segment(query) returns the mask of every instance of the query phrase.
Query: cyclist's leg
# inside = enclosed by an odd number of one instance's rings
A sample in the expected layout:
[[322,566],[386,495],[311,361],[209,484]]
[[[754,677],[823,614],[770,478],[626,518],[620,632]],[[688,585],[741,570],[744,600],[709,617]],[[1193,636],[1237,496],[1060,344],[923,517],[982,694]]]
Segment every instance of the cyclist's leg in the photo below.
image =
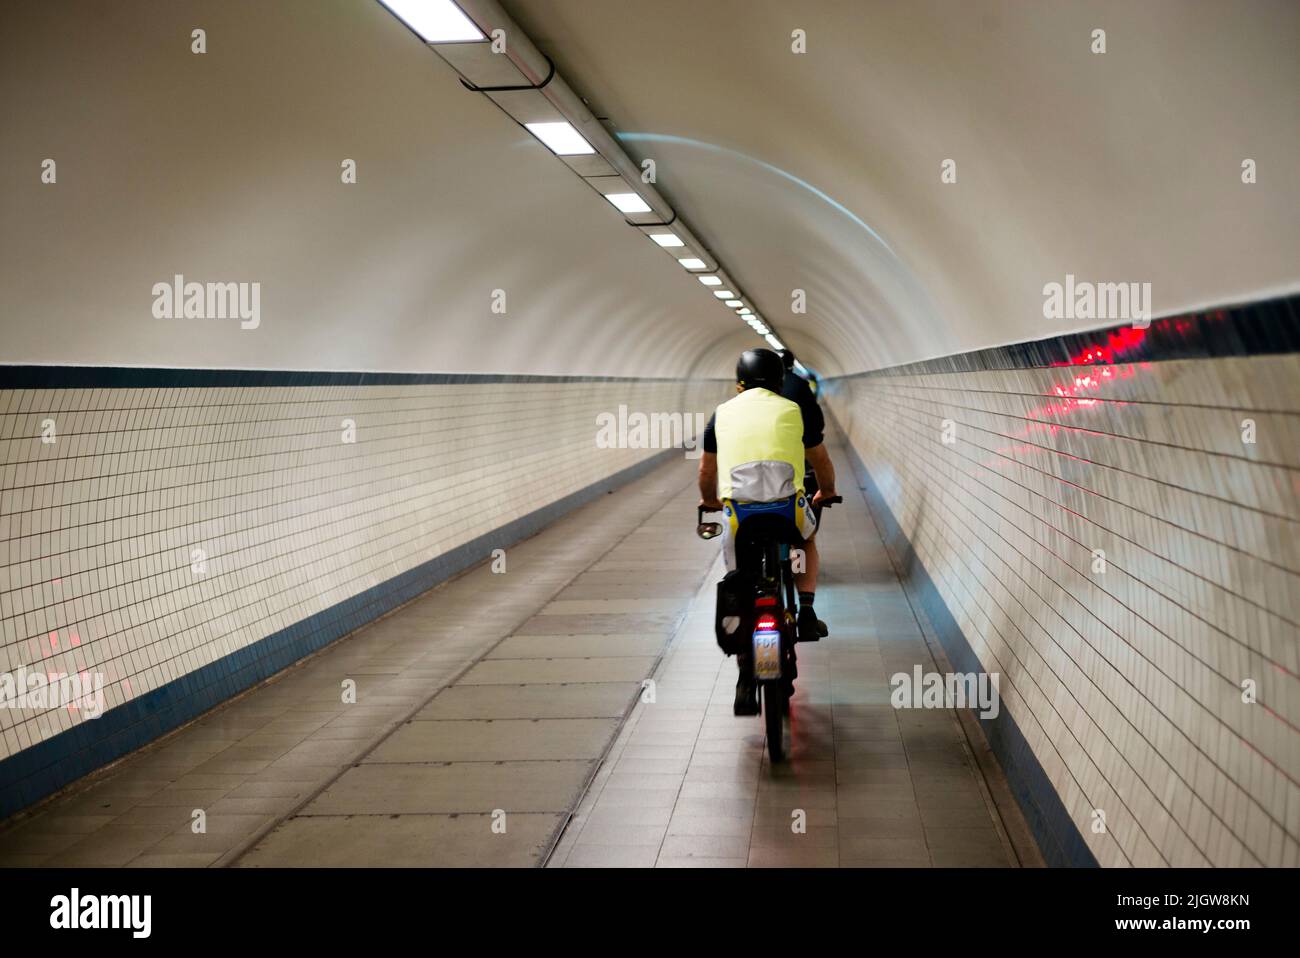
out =
[[[738,676],[732,714],[739,716],[759,714],[757,688],[753,680],[752,648],[747,645],[744,651],[737,654]],[[737,539],[740,521],[740,510],[732,503],[728,503],[724,515],[724,559],[728,571],[733,571],[743,563],[746,568],[753,569],[753,558],[749,550],[742,550],[745,554],[737,555]]]
[[[812,508],[815,518],[815,527],[812,534],[805,534],[805,543],[803,547],[805,554],[805,560],[802,571],[796,575],[796,587],[801,595],[807,593],[815,593],[820,562],[815,537],[815,529],[820,527],[822,515],[822,507],[815,504]],[[814,474],[810,469],[804,476],[804,488],[810,502],[819,488]]]
[[795,575],[795,582],[797,590],[802,594],[813,594],[816,589],[820,563],[819,554],[815,537],[807,539],[801,547],[804,553],[804,559],[802,570]]
[[798,520],[803,538],[804,562],[802,571],[794,577],[799,596],[798,629],[801,641],[813,641],[828,634],[828,627],[817,618],[813,606],[820,561],[815,535],[820,525],[822,510],[820,506],[812,506],[810,497]]

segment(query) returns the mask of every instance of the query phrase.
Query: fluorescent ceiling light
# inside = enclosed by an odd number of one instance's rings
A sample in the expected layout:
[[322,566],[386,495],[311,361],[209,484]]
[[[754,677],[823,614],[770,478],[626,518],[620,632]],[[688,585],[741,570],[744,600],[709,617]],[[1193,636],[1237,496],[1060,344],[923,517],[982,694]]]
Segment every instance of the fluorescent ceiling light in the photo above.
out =
[[526,128],[556,154],[560,156],[594,154],[595,150],[568,121],[554,121],[552,122],[537,122],[524,124]]
[[486,39],[482,33],[462,10],[450,0],[381,0],[382,4],[412,29],[427,43],[482,41]]
[[719,277],[711,275],[700,276],[698,281],[707,286],[716,286],[721,285],[722,281]]
[[706,265],[703,261],[697,258],[683,258],[678,261],[680,265],[689,270],[704,269]]
[[657,233],[655,234],[650,234],[650,238],[662,247],[667,248],[684,246],[684,241],[674,233]]
[[741,316],[749,316],[753,313],[749,307],[744,307],[738,311]]
[[735,294],[732,290],[715,290],[714,293],[715,297],[722,299],[729,299],[734,298]]
[[644,213],[652,211],[650,207],[637,193],[616,193],[614,194],[604,194],[605,198],[613,205],[623,213]]
[[732,308],[740,308],[743,304],[740,300],[730,299],[725,302],[725,305]]
[[768,332],[765,337],[766,341],[776,350],[785,350],[784,346],[778,338]]

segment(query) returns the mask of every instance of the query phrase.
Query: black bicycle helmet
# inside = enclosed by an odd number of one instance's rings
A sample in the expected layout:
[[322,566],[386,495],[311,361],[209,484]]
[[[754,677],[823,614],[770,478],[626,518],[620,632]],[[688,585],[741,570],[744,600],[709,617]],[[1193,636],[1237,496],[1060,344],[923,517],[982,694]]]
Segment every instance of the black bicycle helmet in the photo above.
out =
[[785,368],[780,357],[771,350],[763,348],[747,350],[741,355],[736,368],[736,380],[743,389],[762,387],[777,393],[781,392],[784,380]]

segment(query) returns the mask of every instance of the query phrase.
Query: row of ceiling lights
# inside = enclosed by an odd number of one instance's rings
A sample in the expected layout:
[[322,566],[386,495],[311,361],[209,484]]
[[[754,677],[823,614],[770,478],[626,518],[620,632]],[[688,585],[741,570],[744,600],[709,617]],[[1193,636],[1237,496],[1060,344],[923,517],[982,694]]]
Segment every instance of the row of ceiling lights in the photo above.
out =
[[[539,112],[534,104],[520,101],[519,95],[542,90],[557,80],[552,64],[548,75],[537,83],[485,85],[464,81],[469,88],[488,94],[501,108],[521,122],[522,126],[596,189],[605,199],[661,248],[670,253],[682,267],[698,277],[700,283],[775,349],[785,348],[773,330],[733,288],[717,261],[712,269],[702,256],[706,251],[682,223],[674,230],[668,224],[679,222],[675,213],[668,223],[639,223],[636,218],[658,213],[640,192],[648,187],[633,185],[624,171],[637,168],[608,135],[603,150],[598,150],[568,118],[527,120],[527,115]],[[453,44],[487,44],[490,24],[511,24],[504,35],[507,43],[536,52],[494,0],[461,0],[477,15],[478,23],[453,0],[379,0],[386,7],[459,72],[500,73],[496,65],[487,63],[481,55],[447,52]],[[563,114],[563,94],[569,89],[559,80],[560,96],[548,96],[547,112]],[[592,182],[620,177],[623,189],[610,189],[607,183]],[[596,122],[587,112],[584,124],[589,131]],[[583,157],[608,161],[597,168]],[[530,79],[517,61],[513,64],[525,80]],[[678,233],[690,235],[690,243]]]

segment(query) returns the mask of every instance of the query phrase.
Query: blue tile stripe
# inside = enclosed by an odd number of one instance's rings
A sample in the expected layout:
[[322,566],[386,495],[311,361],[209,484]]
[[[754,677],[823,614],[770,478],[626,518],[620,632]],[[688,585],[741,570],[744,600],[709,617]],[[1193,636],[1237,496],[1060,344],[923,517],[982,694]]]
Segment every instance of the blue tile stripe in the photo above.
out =
[[[1009,711],[1002,707],[995,718],[977,718],[1005,774],[1012,791],[1032,831],[1047,864],[1054,866],[1099,867],[1096,859]],[[855,449],[846,440],[845,447],[861,487],[905,583],[929,619],[954,670],[975,673],[984,672],[983,667],[863,462]]]
[[655,469],[682,451],[668,449],[464,544],[188,674],[24,750],[0,761],[0,820],[36,802],[81,777],[141,747],[410,600],[460,572],[485,561],[493,549],[507,547],[533,535],[572,510]]
[[[511,383],[684,382],[680,377],[559,376],[524,374],[437,373],[251,369],[0,364],[0,390],[74,388],[155,388],[159,389],[237,387],[275,387],[461,385]],[[730,382],[706,377],[691,381]]]

